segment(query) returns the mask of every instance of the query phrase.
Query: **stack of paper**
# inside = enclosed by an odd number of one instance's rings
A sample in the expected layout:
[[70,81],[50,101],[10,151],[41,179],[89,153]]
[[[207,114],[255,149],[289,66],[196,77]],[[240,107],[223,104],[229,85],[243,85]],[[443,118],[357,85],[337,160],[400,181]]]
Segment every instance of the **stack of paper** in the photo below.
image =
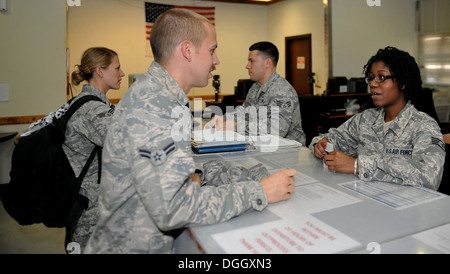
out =
[[193,132],[191,143],[193,152],[198,154],[220,152],[239,151],[248,149],[248,142],[244,136],[232,131],[215,131],[213,127],[209,129],[199,130]]
[[249,139],[249,143],[255,147],[255,148],[260,150],[264,152],[271,152],[275,151],[280,148],[285,148],[300,147],[303,145],[302,144],[294,140],[292,140],[281,137],[274,135],[262,135],[260,136],[250,136]]
[[300,147],[303,145],[296,141],[274,135],[246,136],[240,134],[232,131],[216,131],[212,128],[202,130],[194,131],[193,132],[191,144],[192,144],[192,150],[196,153],[200,154],[204,153],[221,152],[257,149],[264,152],[273,152],[281,148],[287,148]]

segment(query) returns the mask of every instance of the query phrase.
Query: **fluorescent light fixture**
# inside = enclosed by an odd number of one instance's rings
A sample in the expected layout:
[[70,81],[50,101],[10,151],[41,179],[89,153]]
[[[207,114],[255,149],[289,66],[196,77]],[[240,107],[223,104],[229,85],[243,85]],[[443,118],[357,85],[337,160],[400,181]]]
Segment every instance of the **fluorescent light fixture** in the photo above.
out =
[[424,38],[424,41],[430,42],[431,41],[438,41],[442,39],[442,37],[441,37],[433,36],[435,37],[430,37]]
[[443,66],[438,64],[432,64],[428,65],[425,65],[425,68],[431,70],[435,70],[442,69]]

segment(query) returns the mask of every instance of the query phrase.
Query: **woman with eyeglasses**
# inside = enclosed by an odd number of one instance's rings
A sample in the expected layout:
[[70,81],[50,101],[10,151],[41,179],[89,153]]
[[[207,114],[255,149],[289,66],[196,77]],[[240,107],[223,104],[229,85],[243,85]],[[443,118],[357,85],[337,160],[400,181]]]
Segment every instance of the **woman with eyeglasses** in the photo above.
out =
[[[422,82],[419,68],[413,57],[406,52],[397,49],[393,47],[378,50],[376,55],[372,57],[364,67],[364,73],[376,108],[366,110],[352,117],[337,128],[331,128],[327,134],[322,134],[314,138],[311,143],[310,148],[318,158],[324,159],[329,170],[344,173],[352,173],[365,181],[378,181],[398,183],[398,184],[423,186],[434,190],[438,189],[441,181],[445,156],[445,146],[440,128],[436,121],[428,115],[419,111],[412,105],[410,100],[422,89]],[[334,144],[334,151],[329,153],[324,152],[328,143]]]

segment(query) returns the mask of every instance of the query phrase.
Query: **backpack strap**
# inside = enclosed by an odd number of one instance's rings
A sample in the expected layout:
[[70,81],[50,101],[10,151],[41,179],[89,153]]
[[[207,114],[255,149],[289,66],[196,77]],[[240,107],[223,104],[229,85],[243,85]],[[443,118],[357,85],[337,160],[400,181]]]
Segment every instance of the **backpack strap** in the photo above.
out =
[[77,97],[70,99],[68,103],[71,104],[64,116],[66,117],[65,121],[67,124],[67,122],[76,111],[85,103],[89,101],[99,101],[103,102],[101,99],[96,96],[92,95],[84,95],[86,96],[82,96],[78,99],[72,104],[70,103]]
[[[101,153],[101,147],[97,145],[95,145],[95,147],[91,153],[80,174],[77,178],[82,180],[86,174],[89,168],[93,161],[95,156],[97,153]],[[101,160],[99,157],[99,176],[98,180],[100,183],[100,170]]]
[[98,168],[98,184],[100,184],[101,175],[102,165],[102,147],[98,147],[100,148],[97,150]]
[[[103,102],[101,99],[96,96],[92,95],[85,95],[76,100],[71,105],[72,99],[73,101],[76,97],[70,99],[68,103],[71,104],[68,110],[65,114],[65,119],[64,130],[67,123],[67,122],[76,111],[85,103],[89,101],[99,101]],[[95,156],[95,154],[98,154],[99,169],[98,174],[98,183],[100,183],[101,167],[101,155],[102,149],[99,145],[95,145],[95,147],[91,153],[78,178],[81,179],[80,182],[82,181],[88,170]]]

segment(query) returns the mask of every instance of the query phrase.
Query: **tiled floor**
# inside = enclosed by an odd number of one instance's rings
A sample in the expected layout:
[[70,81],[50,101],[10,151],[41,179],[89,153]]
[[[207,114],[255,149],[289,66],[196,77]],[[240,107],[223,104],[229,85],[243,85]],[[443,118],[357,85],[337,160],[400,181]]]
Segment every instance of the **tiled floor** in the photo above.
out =
[[64,228],[48,228],[41,224],[37,224],[24,226],[19,225],[14,219],[12,219],[4,209],[3,205],[0,201],[0,254],[65,254],[64,242],[65,230]]
[[[65,228],[48,228],[41,224],[37,224],[24,226],[19,225],[15,220],[8,215],[4,208],[0,198],[0,254],[65,254],[64,242],[65,232]],[[14,146],[13,139],[0,143],[0,195],[5,183],[9,182],[9,171],[11,167],[10,162],[11,157]]]

